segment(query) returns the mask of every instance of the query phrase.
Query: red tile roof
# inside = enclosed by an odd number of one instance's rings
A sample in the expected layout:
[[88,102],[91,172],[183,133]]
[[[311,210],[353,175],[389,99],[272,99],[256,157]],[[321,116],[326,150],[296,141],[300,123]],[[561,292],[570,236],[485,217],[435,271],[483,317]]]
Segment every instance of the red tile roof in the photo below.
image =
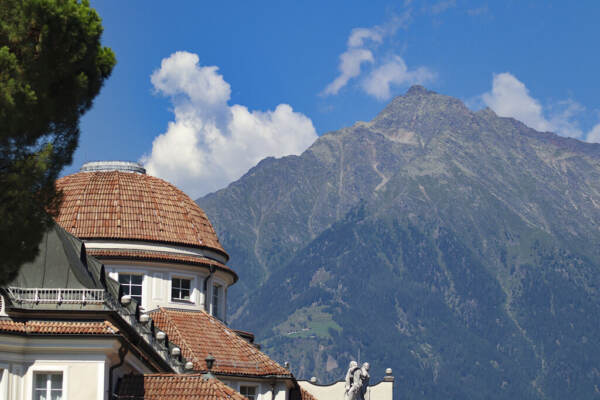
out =
[[300,386],[301,400],[317,400],[313,395],[301,387]]
[[116,239],[139,240],[189,245],[188,246],[211,248],[226,255],[204,211],[184,193],[166,181],[144,174],[116,171],[103,171],[101,172],[81,172],[61,178],[56,183],[57,188],[63,192],[63,200],[56,221],[73,235],[83,239]]
[[0,332],[27,334],[42,334],[54,335],[58,334],[97,335],[117,335],[120,331],[108,321],[91,321],[87,322],[79,321],[58,321],[32,320],[22,321],[10,319],[0,319]]
[[188,360],[194,362],[194,370],[206,371],[205,358],[210,354],[214,356],[216,361],[211,372],[216,373],[238,375],[263,376],[270,375],[291,376],[290,372],[278,364],[245,340],[217,319],[203,311],[192,311],[164,308],[160,308],[150,314],[157,328],[167,333],[170,341],[181,347],[183,356]]
[[159,251],[141,250],[102,249],[86,248],[88,254],[101,259],[124,259],[133,260],[162,261],[208,266],[212,265],[217,268],[233,274],[237,280],[237,275],[234,271],[224,264],[204,257],[171,253]]
[[243,396],[216,379],[205,380],[201,374],[147,374],[145,375],[125,375],[119,382],[117,390],[117,399],[147,400],[248,400]]

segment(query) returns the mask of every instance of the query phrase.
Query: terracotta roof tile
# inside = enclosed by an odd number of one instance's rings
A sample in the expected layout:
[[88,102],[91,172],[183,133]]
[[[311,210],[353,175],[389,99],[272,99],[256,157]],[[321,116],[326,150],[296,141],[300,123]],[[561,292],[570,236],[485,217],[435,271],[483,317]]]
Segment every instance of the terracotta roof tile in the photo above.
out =
[[58,321],[32,320],[24,321],[9,319],[0,319],[0,332],[27,334],[45,334],[52,335],[59,334],[98,335],[115,335],[119,333],[118,329],[108,321]]
[[117,399],[146,400],[228,400],[248,400],[243,396],[216,379],[204,380],[201,374],[147,374],[145,375],[125,375],[119,382],[117,393]]
[[188,360],[194,362],[194,370],[205,371],[206,367],[204,359],[210,354],[214,356],[216,360],[212,370],[215,373],[259,376],[272,375],[291,376],[290,372],[278,364],[238,335],[216,318],[203,311],[194,311],[160,308],[150,313],[156,327],[166,332],[170,341],[181,347],[183,356]]
[[61,178],[56,183],[57,188],[63,192],[63,200],[56,221],[73,235],[83,239],[116,239],[139,240],[189,245],[190,246],[211,248],[226,255],[204,211],[186,195],[174,186],[163,180],[143,174],[117,171],[105,171],[101,172],[81,172]]
[[237,274],[225,264],[203,257],[171,253],[167,252],[144,250],[131,250],[109,249],[101,249],[87,248],[87,254],[103,259],[107,258],[114,259],[133,259],[151,261],[165,261],[188,264],[209,266],[212,265],[222,270],[232,273],[237,281]]
[[313,395],[301,387],[300,386],[301,400],[318,400]]

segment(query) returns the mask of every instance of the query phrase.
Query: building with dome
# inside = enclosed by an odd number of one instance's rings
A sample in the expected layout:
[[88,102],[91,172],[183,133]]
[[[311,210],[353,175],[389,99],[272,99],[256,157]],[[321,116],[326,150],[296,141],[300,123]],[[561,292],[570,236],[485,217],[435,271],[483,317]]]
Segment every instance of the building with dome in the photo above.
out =
[[251,333],[235,330],[227,326],[227,291],[239,278],[227,264],[229,258],[204,212],[184,193],[168,182],[148,175],[139,164],[127,162],[95,162],[85,164],[79,172],[59,179],[55,184],[64,197],[56,219],[56,225],[44,236],[37,259],[22,266],[16,280],[0,290],[0,399],[22,400],[131,399],[181,399],[316,400],[321,390],[306,383],[300,384],[286,367],[280,365],[261,352]]
[[79,172],[59,179],[55,185],[63,194],[63,201],[56,222],[66,230],[85,242],[87,253],[99,259],[105,266],[109,275],[120,283],[124,295],[130,295],[147,312],[162,307],[172,307],[181,310],[203,310],[222,321],[226,321],[227,299],[227,288],[238,280],[237,274],[226,266],[229,257],[221,245],[213,228],[205,214],[187,195],[166,181],[145,174],[145,169],[135,163],[119,162],[95,162],[85,164]]
[[[138,398],[140,390],[150,396],[157,378],[177,394],[180,384],[184,388],[195,385],[199,393],[206,389],[201,375],[209,373],[218,378],[216,385],[225,385],[251,400],[275,400],[300,399],[302,392],[292,374],[260,351],[252,334],[231,329],[226,325],[227,289],[238,280],[237,274],[226,265],[228,258],[204,212],[186,195],[174,186],[160,179],[148,176],[139,164],[124,162],[95,162],[84,165],[79,172],[59,179],[55,185],[63,194],[63,202],[55,219],[57,224],[45,237],[36,260],[23,266],[17,279],[2,291],[3,302],[0,319],[0,398],[20,400],[41,399],[81,399]],[[196,378],[183,379],[182,374],[196,374]]]

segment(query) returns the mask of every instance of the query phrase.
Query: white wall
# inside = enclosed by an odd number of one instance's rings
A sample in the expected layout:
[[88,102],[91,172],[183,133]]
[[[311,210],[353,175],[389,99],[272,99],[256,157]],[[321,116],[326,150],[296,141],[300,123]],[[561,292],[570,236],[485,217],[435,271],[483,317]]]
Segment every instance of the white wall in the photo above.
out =
[[[118,350],[120,343],[115,339],[78,338],[68,337],[25,337],[0,334],[0,399],[21,400],[31,400],[33,395],[34,377],[36,373],[61,373],[63,381],[63,400],[108,400],[109,367],[118,361]],[[138,360],[130,357],[121,371],[121,375],[126,372],[147,373],[152,372]],[[113,379],[118,380],[118,372]]]
[[[318,400],[344,400],[345,385],[345,381],[339,381],[329,385],[321,385],[312,383],[309,381],[298,381],[300,386],[311,394]],[[384,380],[375,385],[369,386],[365,395],[365,400],[393,400],[393,377],[387,375]]]
[[[162,263],[123,262],[117,263],[105,261],[105,266],[110,277],[118,281],[119,273],[143,275],[142,288],[142,307],[146,312],[155,309],[160,306],[165,307],[196,310],[205,309],[205,302],[209,301],[208,312],[214,314],[212,303],[212,293],[214,285],[217,284],[221,286],[219,313],[222,320],[226,320],[227,298],[227,287],[230,282],[222,272],[216,271],[209,279],[207,283],[208,294],[204,293],[204,281],[209,275],[208,269],[201,267]],[[173,278],[191,279],[191,290],[190,303],[171,300],[171,283]]]
[[[255,386],[257,389],[257,400],[289,400],[289,389],[285,382],[276,382],[274,386],[272,386],[272,382],[258,379],[252,380],[253,379],[241,380],[234,378],[230,378],[218,377],[222,382],[233,389],[240,392],[240,386]],[[274,389],[275,396],[272,395]]]

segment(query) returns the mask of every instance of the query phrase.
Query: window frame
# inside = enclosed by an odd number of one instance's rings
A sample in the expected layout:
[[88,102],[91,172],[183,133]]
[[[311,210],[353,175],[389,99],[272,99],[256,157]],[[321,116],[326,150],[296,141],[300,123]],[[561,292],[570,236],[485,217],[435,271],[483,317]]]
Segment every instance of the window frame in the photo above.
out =
[[[142,307],[144,292],[145,292],[144,288],[145,274],[138,272],[122,271],[118,271],[117,281],[122,288],[129,287],[128,292],[122,291],[123,295],[128,295],[132,297],[132,299],[137,301],[138,296],[139,298],[138,304]],[[140,287],[140,295],[130,295],[132,286]],[[141,284],[135,284],[131,283],[131,276],[137,276],[141,277]],[[121,276],[130,276],[129,283],[121,283]]]
[[[187,274],[184,272],[175,271],[167,274],[168,278],[167,291],[167,301],[172,304],[183,305],[197,305],[198,303],[197,288],[198,290],[198,279],[197,275],[193,274]],[[173,279],[184,279],[190,281],[190,301],[182,300],[177,300],[172,297],[172,287]]]
[[[244,382],[243,385],[241,382],[239,385],[238,392],[250,400],[259,400],[260,398],[260,393],[258,385]],[[254,398],[252,399],[247,396],[247,394],[242,393],[243,388],[250,388],[254,389]]]
[[69,378],[68,369],[66,365],[54,364],[42,364],[34,365],[29,368],[27,372],[30,390],[28,394],[28,400],[35,400],[35,378],[36,374],[62,374],[62,389],[61,400],[69,400],[68,391]]
[[[211,296],[211,306],[212,316],[213,316],[221,321],[221,312],[223,297],[223,290],[224,286],[222,283],[213,281],[212,283]],[[217,301],[215,306],[215,296]]]
[[[177,275],[172,275],[170,281],[170,301],[176,303],[190,304],[194,304],[193,298],[194,286],[194,278],[190,277],[185,277]],[[183,281],[189,282],[188,295],[188,299],[183,298],[179,297],[179,298],[173,296],[173,290],[179,290],[180,297],[182,291],[185,290],[181,285]],[[180,286],[176,287],[173,285],[175,280],[180,280]]]
[[[33,396],[34,400],[36,400],[38,393],[42,392],[45,399],[51,400],[56,392],[59,392],[60,398],[63,399],[64,389],[64,381],[62,372],[51,372],[41,371],[33,374]],[[58,376],[60,377],[60,388],[56,389],[52,387],[54,382],[53,377]],[[38,377],[44,377],[45,383],[44,388],[38,386]]]

